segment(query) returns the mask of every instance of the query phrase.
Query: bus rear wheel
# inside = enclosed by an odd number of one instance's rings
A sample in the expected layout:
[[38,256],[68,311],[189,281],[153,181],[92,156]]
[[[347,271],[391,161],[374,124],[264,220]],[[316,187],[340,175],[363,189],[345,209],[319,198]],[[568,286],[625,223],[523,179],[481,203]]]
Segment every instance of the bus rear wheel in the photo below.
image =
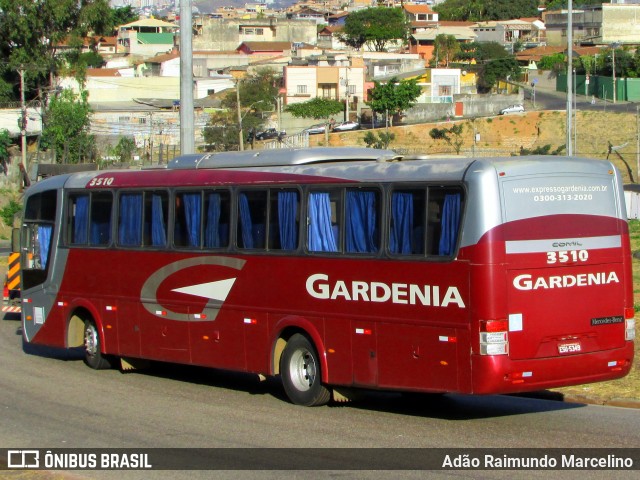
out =
[[99,332],[95,324],[92,320],[86,320],[84,326],[84,337],[85,359],[85,363],[90,367],[97,370],[104,369],[108,369],[112,366],[109,357],[101,353],[101,345]]
[[286,393],[292,403],[304,406],[318,406],[326,404],[330,400],[331,392],[321,382],[321,375],[319,358],[313,345],[304,335],[295,334],[288,341],[281,358],[280,369],[283,386]]

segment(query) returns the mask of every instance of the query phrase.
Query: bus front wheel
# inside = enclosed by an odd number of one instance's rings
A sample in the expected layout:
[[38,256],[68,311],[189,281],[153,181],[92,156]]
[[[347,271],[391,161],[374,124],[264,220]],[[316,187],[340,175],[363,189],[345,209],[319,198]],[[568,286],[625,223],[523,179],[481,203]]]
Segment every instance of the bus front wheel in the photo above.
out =
[[292,403],[304,406],[318,406],[326,404],[330,400],[331,392],[321,382],[321,375],[319,358],[313,345],[304,335],[295,334],[288,341],[281,357],[280,371],[284,390]]
[[86,320],[84,327],[84,337],[85,359],[85,363],[90,367],[97,370],[111,368],[111,363],[108,357],[101,353],[101,345],[99,332],[95,324],[92,320]]

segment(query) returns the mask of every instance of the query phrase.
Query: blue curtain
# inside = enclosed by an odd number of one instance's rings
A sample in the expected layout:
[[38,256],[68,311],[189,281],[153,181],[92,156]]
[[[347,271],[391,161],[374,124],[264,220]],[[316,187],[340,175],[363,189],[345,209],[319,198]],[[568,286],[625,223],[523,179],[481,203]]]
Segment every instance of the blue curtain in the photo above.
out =
[[278,192],[278,213],[279,223],[280,245],[282,250],[296,250],[298,242],[297,238],[298,230],[296,221],[298,205],[298,193],[293,191]]
[[442,214],[441,231],[441,235],[439,245],[439,255],[447,256],[453,254],[456,246],[460,217],[460,206],[461,196],[458,192],[457,194],[447,194],[445,196]]
[[142,194],[138,193],[126,193],[120,196],[120,210],[119,221],[118,240],[120,245],[133,246],[140,246],[142,242]]
[[74,229],[72,244],[86,244],[88,240],[87,236],[88,234],[87,229],[88,225],[89,203],[89,196],[85,195],[76,197],[75,202]]
[[188,246],[196,247],[200,245],[200,236],[201,200],[201,196],[199,192],[195,193],[186,193],[181,196],[183,200],[188,239],[189,243]]
[[347,252],[364,253],[368,253],[377,251],[376,238],[375,239],[377,221],[375,201],[375,192],[348,190],[346,198],[346,244]]
[[48,254],[50,250],[51,237],[52,233],[52,225],[38,225],[38,232],[40,252],[40,263],[42,269],[46,269],[47,264]]
[[248,199],[246,194],[242,193],[239,196],[239,204],[240,220],[242,244],[243,248],[254,248],[253,232],[253,228]]
[[223,246],[221,241],[219,221],[220,221],[221,209],[221,196],[217,193],[209,193],[208,198],[208,205],[205,228],[205,248],[217,248]]
[[336,240],[334,236],[331,221],[331,215],[330,198],[328,193],[318,192],[309,194],[309,216],[308,239],[308,247],[310,251],[319,251],[334,252],[338,251]]
[[404,193],[394,192],[392,196],[392,222],[390,234],[390,251],[395,254],[412,254],[412,249],[411,243],[413,228],[413,194],[409,193]]
[[151,228],[152,246],[166,246],[167,239],[166,231],[165,218],[163,208],[162,195],[158,194],[152,194]]

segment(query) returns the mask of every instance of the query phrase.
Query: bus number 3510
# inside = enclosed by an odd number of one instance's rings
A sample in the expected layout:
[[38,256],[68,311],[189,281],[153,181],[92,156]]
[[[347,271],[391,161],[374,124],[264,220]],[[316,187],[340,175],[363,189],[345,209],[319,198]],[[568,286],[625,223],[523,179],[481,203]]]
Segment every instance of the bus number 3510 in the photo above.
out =
[[588,250],[573,250],[571,251],[555,251],[547,252],[547,264],[563,263],[576,262],[586,262],[588,259]]

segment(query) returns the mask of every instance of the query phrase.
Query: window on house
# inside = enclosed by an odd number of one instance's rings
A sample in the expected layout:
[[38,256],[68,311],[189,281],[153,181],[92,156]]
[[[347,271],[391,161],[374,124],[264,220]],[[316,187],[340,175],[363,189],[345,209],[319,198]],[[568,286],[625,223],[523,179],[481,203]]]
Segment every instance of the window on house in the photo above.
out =
[[308,93],[307,89],[307,85],[297,85],[296,89],[296,93],[299,94],[306,94]]

